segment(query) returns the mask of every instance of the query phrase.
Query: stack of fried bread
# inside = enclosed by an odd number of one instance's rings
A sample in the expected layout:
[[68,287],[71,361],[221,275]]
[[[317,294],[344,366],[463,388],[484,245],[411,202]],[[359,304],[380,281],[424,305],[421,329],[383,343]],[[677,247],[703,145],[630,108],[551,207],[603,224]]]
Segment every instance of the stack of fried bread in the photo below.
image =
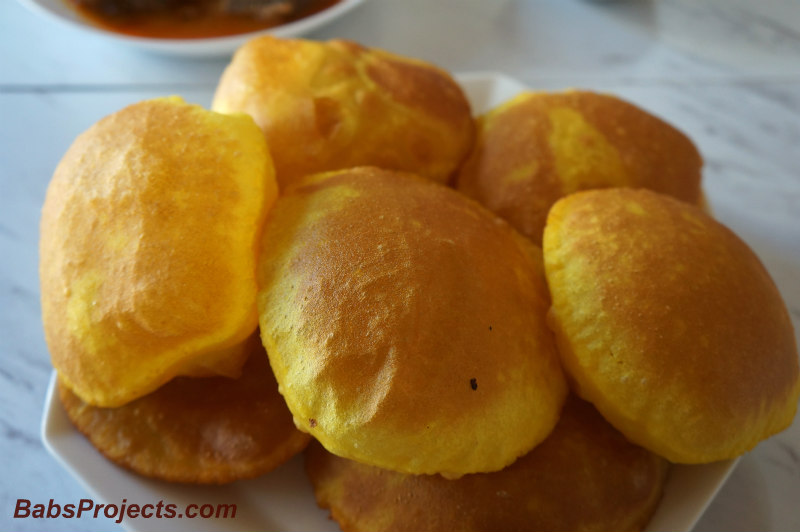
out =
[[98,122],[76,140],[55,171],[43,208],[40,246],[43,323],[65,410],[78,429],[108,458],[143,475],[183,483],[225,483],[266,473],[306,448],[306,467],[318,501],[345,530],[642,530],[655,512],[668,477],[668,463],[705,463],[736,457],[791,424],[800,394],[797,347],[789,314],[770,276],[747,245],[707,213],[701,189],[701,157],[689,139],[671,125],[618,98],[589,92],[525,93],[475,119],[463,91],[449,73],[424,62],[342,41],[318,42],[261,37],[241,47],[220,80],[211,112],[173,97],[139,102]]

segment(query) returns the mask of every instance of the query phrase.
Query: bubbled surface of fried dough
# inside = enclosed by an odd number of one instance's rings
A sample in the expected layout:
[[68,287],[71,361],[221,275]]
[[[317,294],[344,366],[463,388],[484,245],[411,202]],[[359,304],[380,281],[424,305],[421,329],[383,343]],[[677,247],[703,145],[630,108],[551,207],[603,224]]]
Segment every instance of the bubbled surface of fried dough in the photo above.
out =
[[444,473],[452,476],[501,469],[545,438],[555,424],[567,390],[545,315],[549,303],[541,263],[541,251],[478,204],[445,187],[415,176],[373,168],[359,168],[308,177],[285,190],[265,225],[258,275],[261,334],[282,392],[299,428],[312,434],[332,452],[370,464],[412,473]]
[[264,131],[274,157],[279,183],[284,186],[308,174],[365,165],[370,165],[416,173],[439,182],[448,180],[469,152],[474,137],[474,125],[469,104],[462,90],[448,73],[428,63],[341,40],[322,42],[273,38],[265,36],[250,41],[238,50],[221,78],[213,102],[213,109],[223,112],[245,112],[251,115]]
[[249,116],[213,113],[174,97],[139,102],[105,118],[78,137],[58,165],[47,192],[41,219],[40,275],[43,324],[52,362],[64,383],[84,401],[100,406],[118,406],[149,393],[177,375],[236,375],[245,360],[230,356],[230,349],[253,333],[257,327],[255,268],[257,238],[267,211],[277,196],[277,182],[263,135]]
[[559,93],[525,92],[478,118],[477,138],[473,151],[458,174],[457,188],[508,221],[523,234],[540,244],[548,210],[559,198],[580,190],[623,186],[655,190],[693,204],[701,203],[701,157],[691,140],[672,126],[642,109],[614,96],[574,90]]
[[567,400],[560,420],[549,437],[529,453],[499,472],[469,475],[456,480],[449,480],[437,475],[408,475],[364,465],[332,455],[315,442],[306,449],[306,467],[319,505],[329,510],[342,529],[349,532],[368,531],[404,532],[421,531],[435,532],[626,531],[642,530],[659,504],[668,469],[667,461],[629,442],[603,419],[591,405],[573,396]]
[[675,462],[700,463],[732,458],[749,450],[761,440],[789,426],[795,413],[800,389],[797,348],[789,314],[771,277],[749,247],[735,234],[694,206],[645,190],[611,189],[578,193],[558,201],[550,213],[544,237],[545,268],[553,303],[549,320],[556,334],[564,366],[582,396],[595,404],[602,414],[631,440]]
[[59,396],[69,418],[99,451],[114,462],[145,476],[176,482],[220,484],[257,476],[272,470],[305,448],[310,438],[295,428],[292,417],[280,395],[266,355],[258,337],[254,336],[240,346],[247,360],[239,379],[223,377],[179,377],[150,394],[118,408],[105,408],[88,405],[59,382]]

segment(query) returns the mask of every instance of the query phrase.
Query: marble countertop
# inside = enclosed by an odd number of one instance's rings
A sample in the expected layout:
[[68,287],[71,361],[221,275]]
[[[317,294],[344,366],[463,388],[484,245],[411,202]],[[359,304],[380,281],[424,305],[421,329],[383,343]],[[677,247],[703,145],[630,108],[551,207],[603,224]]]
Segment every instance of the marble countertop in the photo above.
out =
[[[752,246],[773,276],[790,309],[796,332],[800,332],[800,3],[795,0],[617,0],[438,0],[369,0],[350,15],[308,36],[319,39],[342,37],[431,61],[453,72],[496,70],[541,90],[577,87],[613,92],[667,119],[694,139],[705,159],[705,188],[715,215]],[[105,530],[117,526],[107,520],[13,520],[16,499],[77,501],[87,493],[43,448],[38,430],[51,367],[41,328],[37,268],[38,221],[45,190],[57,162],[76,135],[98,119],[136,100],[168,94],[181,94],[185,99],[207,106],[227,58],[181,59],[137,51],[35,16],[13,1],[1,0],[0,9],[0,298],[0,530]],[[800,530],[800,417],[793,426],[747,453],[695,529],[699,530]]]

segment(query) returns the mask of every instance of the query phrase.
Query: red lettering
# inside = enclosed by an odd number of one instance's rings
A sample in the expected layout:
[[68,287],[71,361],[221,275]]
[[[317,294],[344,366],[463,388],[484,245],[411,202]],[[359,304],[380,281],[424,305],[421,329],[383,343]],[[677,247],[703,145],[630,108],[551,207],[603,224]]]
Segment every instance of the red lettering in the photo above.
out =
[[16,505],[14,514],[14,518],[25,518],[30,515],[30,511],[31,501],[26,499],[18,499]]
[[110,519],[114,519],[117,515],[119,508],[114,504],[109,504],[105,506],[104,514],[106,518]]
[[94,504],[91,499],[81,499],[78,507],[77,518],[81,518],[83,511],[89,511],[93,508]]
[[[61,509],[60,505],[54,503],[54,499],[50,499],[48,504],[47,511],[47,518],[58,518],[61,513]],[[55,510],[55,514],[52,513],[53,510]]]
[[216,518],[220,518],[220,514],[222,513],[222,518],[228,518],[228,509],[232,510],[230,518],[235,518],[237,508],[236,504],[217,504],[217,510],[215,516]]
[[32,517],[53,519],[58,518],[81,518],[83,514],[88,512],[96,519],[103,516],[109,519],[116,519],[116,523],[120,524],[126,515],[131,519],[141,518],[148,519],[153,517],[170,519],[178,517],[197,518],[236,518],[237,504],[190,504],[185,507],[185,513],[178,513],[178,504],[167,504],[162,500],[155,504],[127,504],[127,499],[123,499],[121,504],[96,504],[90,499],[81,499],[77,505],[72,503],[61,505],[50,499],[47,504],[34,504],[28,499],[17,499],[13,516],[15,519]]
[[121,506],[119,510],[119,515],[118,519],[115,521],[118,525],[122,521],[125,515],[125,514],[127,499],[123,499]]
[[168,518],[173,518],[176,516],[176,512],[177,506],[176,504],[167,504],[165,507],[165,517]]

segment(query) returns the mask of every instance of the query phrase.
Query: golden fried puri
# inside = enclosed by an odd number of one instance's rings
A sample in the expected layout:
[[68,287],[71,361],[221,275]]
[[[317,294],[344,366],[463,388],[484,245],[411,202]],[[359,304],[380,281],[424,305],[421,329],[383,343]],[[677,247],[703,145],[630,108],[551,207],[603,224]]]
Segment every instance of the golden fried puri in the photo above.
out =
[[572,396],[564,406],[562,417],[549,437],[532,451],[500,472],[467,475],[457,480],[449,480],[437,475],[408,475],[361,464],[329,454],[318,443],[312,443],[306,451],[306,466],[319,506],[328,509],[344,531],[428,532],[537,531],[640,531],[649,520],[660,499],[668,468],[666,460],[629,442],[603,419],[591,405]]
[[299,428],[312,434],[332,453],[373,465],[411,473],[443,473],[451,476],[501,469],[542,441],[554,427],[567,390],[545,315],[549,304],[541,262],[541,251],[480,205],[445,187],[409,174],[366,167],[312,176],[284,190],[266,223],[258,272],[261,334],[280,387]]
[[257,327],[255,268],[257,238],[266,213],[277,195],[277,183],[262,133],[249,116],[211,113],[175,97],[140,102],[105,118],[77,138],[56,169],[44,203],[41,222],[40,271],[43,324],[53,364],[63,383],[89,404],[113,407],[145,395],[178,375],[236,375],[245,359],[230,355]]
[[237,51],[221,78],[213,102],[213,109],[222,112],[245,112],[251,115],[263,130],[273,155],[279,183],[282,187],[308,174],[365,165],[370,165],[416,173],[439,182],[445,182],[465,158],[473,141],[474,125],[469,104],[461,89],[448,73],[430,64],[341,40],[327,42],[281,39],[266,36],[251,40]]
[[59,382],[59,395],[69,418],[100,452],[116,463],[143,475],[169,481],[193,483],[224,483],[257,476],[272,470],[306,447],[310,437],[296,429],[281,396],[258,336],[254,335],[245,345],[246,361],[241,378],[213,377],[178,377],[154,392],[118,408],[105,408],[88,405]]
[[800,394],[797,347],[789,314],[769,274],[745,243],[698,208],[651,191],[627,189],[608,189],[574,194],[557,202],[550,212],[544,235],[544,261],[553,304],[549,317],[559,344],[562,360],[580,395],[594,403],[603,415],[629,439],[674,462],[699,463],[733,458],[791,424]]
[[458,175],[457,188],[505,219],[521,232],[540,245],[548,209],[561,197],[580,190],[621,186],[652,189],[694,204],[701,203],[701,157],[690,140],[670,125],[639,108],[613,96],[581,91],[569,91],[561,93],[527,92],[484,114],[478,121],[478,134],[474,149]]

